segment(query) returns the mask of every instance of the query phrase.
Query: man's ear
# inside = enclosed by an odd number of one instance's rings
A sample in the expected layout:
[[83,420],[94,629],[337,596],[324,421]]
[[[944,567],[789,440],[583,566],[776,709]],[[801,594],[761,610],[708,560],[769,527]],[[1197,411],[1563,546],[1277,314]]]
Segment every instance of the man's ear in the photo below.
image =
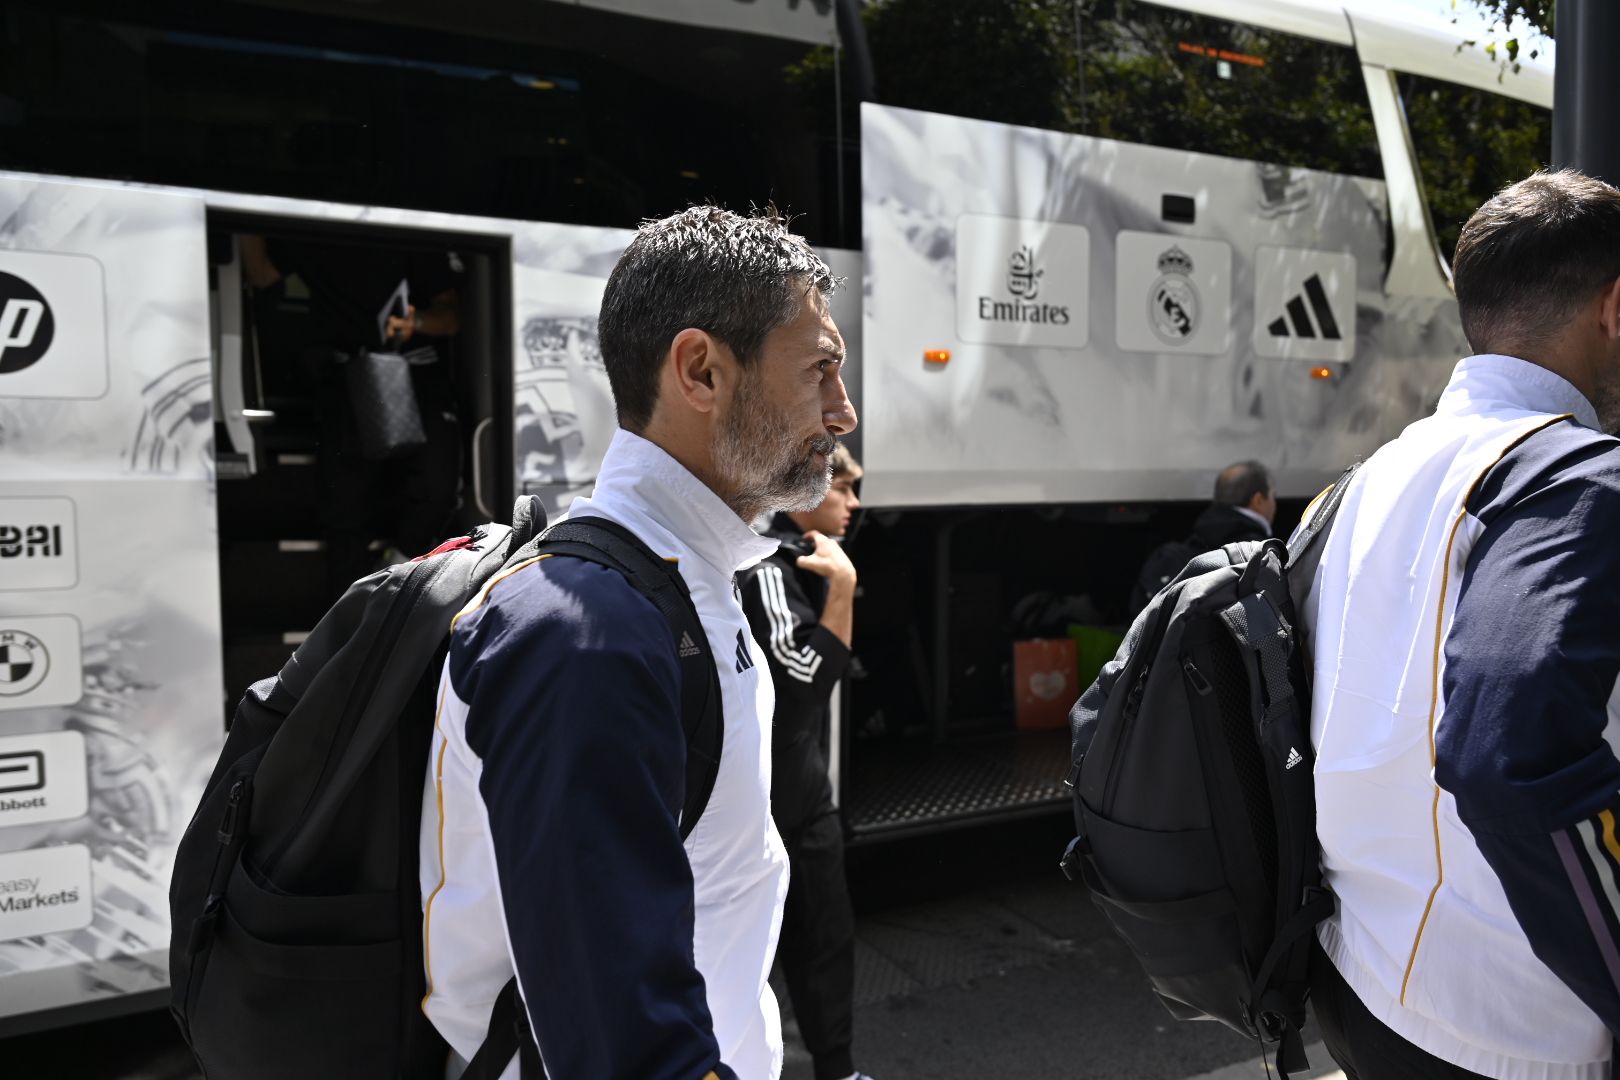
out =
[[676,392],[696,412],[707,413],[714,411],[721,392],[728,388],[731,370],[735,367],[735,360],[727,346],[705,331],[690,327],[678,333],[672,341],[666,361],[666,374],[672,379]]
[[1611,340],[1620,339],[1620,278],[1616,278],[1606,289],[1602,295],[1599,311],[1600,321],[1605,337]]

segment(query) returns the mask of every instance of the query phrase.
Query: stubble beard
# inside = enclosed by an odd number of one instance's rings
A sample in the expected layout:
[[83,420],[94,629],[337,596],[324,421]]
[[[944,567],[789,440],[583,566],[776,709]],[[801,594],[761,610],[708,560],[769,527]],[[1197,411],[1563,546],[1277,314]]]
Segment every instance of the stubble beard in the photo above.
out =
[[1608,435],[1620,435],[1620,342],[1615,342],[1611,349],[1604,375],[1595,388],[1593,405],[1602,430]]
[[746,375],[740,384],[728,415],[715,440],[712,458],[717,479],[731,490],[726,503],[747,522],[768,513],[809,511],[820,505],[830,488],[832,469],[830,456],[838,441],[826,432],[807,440],[795,436],[789,419],[769,407],[764,401],[755,376]]

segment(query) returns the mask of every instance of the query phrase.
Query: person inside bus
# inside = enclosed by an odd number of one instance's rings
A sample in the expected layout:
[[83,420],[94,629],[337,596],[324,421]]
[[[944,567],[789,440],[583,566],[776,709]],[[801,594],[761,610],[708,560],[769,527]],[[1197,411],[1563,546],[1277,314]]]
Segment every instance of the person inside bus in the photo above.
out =
[[1268,469],[1259,461],[1243,461],[1227,466],[1216,477],[1212,501],[1195,522],[1192,533],[1185,540],[1168,542],[1153,550],[1144,562],[1132,591],[1129,614],[1132,618],[1197,555],[1237,542],[1271,539],[1277,507],[1273,482]]
[[[460,439],[448,345],[461,328],[461,262],[453,252],[421,253],[337,242],[269,241],[255,234],[239,238],[245,279],[256,290],[279,288],[288,275],[296,274],[309,291],[310,327],[296,342],[315,359],[321,431],[322,513],[327,549],[328,592],[335,597],[353,581],[383,564],[422,554],[438,545],[459,504],[461,477]],[[420,448],[393,460],[372,461],[361,453],[354,409],[340,365],[362,350],[400,352],[408,360],[425,442]],[[425,305],[407,301],[390,311],[396,297],[429,297]],[[371,549],[378,538],[387,545],[380,556]]]
[[860,503],[857,493],[863,470],[844,446],[834,452],[832,482],[826,499],[813,510],[777,514],[764,534],[780,544],[776,552],[749,571],[742,586],[743,605],[755,638],[766,657],[777,695],[772,750],[771,812],[788,851],[791,872],[778,956],[802,1039],[813,1058],[815,1080],[863,1080],[852,1059],[852,1005],[854,982],[854,921],[844,873],[843,828],[829,780],[826,751],[833,694],[850,661],[856,569],[840,544]]
[[779,547],[748,524],[775,511],[812,509],[826,497],[837,440],[857,424],[841,378],[845,349],[827,302],[838,280],[772,207],[748,217],[700,205],[642,227],[612,271],[603,296],[598,337],[619,421],[590,496],[573,502],[569,515],[610,518],[677,566],[713,647],[724,716],[721,759],[711,798],[684,844],[680,833],[686,758],[677,642],[653,604],[616,571],[578,559],[542,556],[499,577],[455,623],[441,687],[421,834],[428,1017],[461,1059],[469,1060],[484,1040],[493,1003],[514,972],[544,1068],[552,1080],[776,1080],[782,1067],[781,1015],[768,981],[787,891],[788,859],[770,815],[772,685],[734,588],[735,576]]

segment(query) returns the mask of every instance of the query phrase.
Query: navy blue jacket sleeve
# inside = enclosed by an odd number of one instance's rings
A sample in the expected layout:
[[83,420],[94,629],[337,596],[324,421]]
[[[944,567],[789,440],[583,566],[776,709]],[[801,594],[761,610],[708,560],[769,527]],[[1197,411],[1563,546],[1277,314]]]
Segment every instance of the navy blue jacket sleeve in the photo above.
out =
[[778,698],[824,704],[848,665],[852,653],[836,635],[819,623],[820,613],[799,584],[792,566],[783,564],[793,556],[778,553],[749,570],[742,591],[742,605],[753,635],[766,656]]
[[1444,713],[1436,734],[1436,782],[1455,797],[1459,816],[1475,837],[1536,954],[1616,1033],[1620,1033],[1620,896],[1615,884],[1620,855],[1615,822],[1620,809],[1620,764],[1604,735],[1620,669],[1620,444],[1567,422],[1532,436],[1491,471],[1469,505],[1485,528],[1465,567],[1453,625],[1445,646]]
[[675,647],[667,620],[617,572],[579,560],[553,557],[500,583],[452,655],[452,677],[468,706],[467,743],[483,764],[479,787],[487,810],[508,933],[533,1030],[551,1080],[700,1080],[710,1073],[736,1080],[720,1060],[701,975],[694,964],[694,883],[677,824],[683,795],[685,750]]

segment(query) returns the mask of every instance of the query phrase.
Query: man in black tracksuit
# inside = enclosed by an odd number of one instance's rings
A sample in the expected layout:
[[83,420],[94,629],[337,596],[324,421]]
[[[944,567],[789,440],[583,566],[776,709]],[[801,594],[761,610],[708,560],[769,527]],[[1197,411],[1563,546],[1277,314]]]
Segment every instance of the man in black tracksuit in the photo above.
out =
[[834,538],[843,537],[859,501],[855,490],[862,470],[843,446],[832,455],[833,478],[828,495],[816,510],[777,514],[766,533],[784,542],[778,552],[749,570],[743,586],[743,606],[754,635],[767,658],[776,691],[776,708],[772,739],[772,814],[790,857],[790,881],[778,954],[802,1037],[813,1058],[816,1080],[862,1080],[852,1064],[853,918],[844,875],[842,826],[829,783],[825,745],[828,730],[830,696],[849,662],[856,569]]

